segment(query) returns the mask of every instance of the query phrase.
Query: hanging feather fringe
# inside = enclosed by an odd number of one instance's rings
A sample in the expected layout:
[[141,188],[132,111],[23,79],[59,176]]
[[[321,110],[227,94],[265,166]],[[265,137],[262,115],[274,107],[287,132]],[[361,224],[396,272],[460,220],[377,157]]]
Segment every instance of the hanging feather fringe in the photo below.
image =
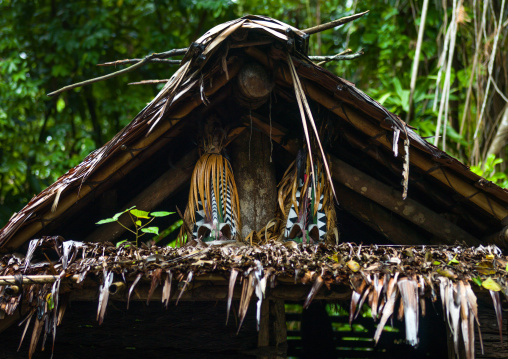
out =
[[[186,223],[193,224],[194,228],[193,233],[187,233],[187,238],[205,236],[209,235],[217,239],[239,239],[241,228],[238,194],[231,166],[228,160],[220,154],[212,153],[202,155],[196,164],[192,176],[188,204],[184,215]],[[179,237],[181,245],[183,243],[185,228],[182,228]]]
[[[293,238],[300,233],[307,235],[314,241],[320,241],[324,240],[332,243],[337,241],[336,216],[331,183],[327,181],[323,163],[319,159],[312,161],[310,153],[302,159],[302,155],[290,165],[278,186],[278,209],[285,221],[278,238]],[[314,171],[311,170],[314,165]]]

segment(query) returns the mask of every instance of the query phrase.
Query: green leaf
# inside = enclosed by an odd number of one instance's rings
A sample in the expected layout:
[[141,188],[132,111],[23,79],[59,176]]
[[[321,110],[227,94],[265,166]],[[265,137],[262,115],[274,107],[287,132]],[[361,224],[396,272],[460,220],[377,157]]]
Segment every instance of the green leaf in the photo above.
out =
[[113,218],[109,218],[101,220],[97,222],[95,223],[97,224],[103,224],[107,223],[116,222],[117,219]]
[[455,255],[453,259],[448,262],[448,265],[457,264],[459,264],[459,261],[456,259],[457,255]]
[[435,265],[439,265],[442,263],[439,261],[433,261],[433,263],[431,264]]
[[[123,240],[116,243],[116,248],[118,248],[124,243],[129,241],[127,240]],[[127,245],[125,246],[126,248],[130,246],[131,245]]]
[[141,231],[147,233],[152,233],[158,235],[159,233],[159,228],[157,227],[148,227],[146,228],[142,228]]
[[142,224],[143,223],[139,220],[138,220],[135,222],[136,226],[141,226]]
[[136,209],[131,209],[129,212],[133,215],[139,218],[149,219],[149,212],[143,211]]
[[477,278],[472,278],[473,282],[477,285],[481,287],[482,286],[482,282],[480,277],[475,277]]
[[48,293],[46,299],[48,306],[48,310],[52,310],[53,309],[55,305],[52,294],[50,293]]
[[114,218],[115,220],[119,220],[118,219],[122,214],[127,212],[131,210],[137,206],[133,206],[121,212],[115,214],[112,218]]
[[154,217],[162,217],[170,215],[176,213],[174,212],[159,211],[157,212],[151,212],[150,215]]
[[501,291],[502,288],[501,287],[497,282],[490,277],[488,278],[482,282],[482,286],[485,288],[489,290],[496,291]]

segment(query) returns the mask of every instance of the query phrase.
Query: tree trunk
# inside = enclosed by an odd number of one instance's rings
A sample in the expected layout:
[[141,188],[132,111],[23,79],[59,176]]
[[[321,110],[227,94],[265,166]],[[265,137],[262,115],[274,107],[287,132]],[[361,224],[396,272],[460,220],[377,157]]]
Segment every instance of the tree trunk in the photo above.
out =
[[260,230],[273,218],[277,194],[277,186],[274,165],[270,161],[270,157],[271,147],[269,138],[260,132],[251,129],[246,131],[236,140],[232,143],[230,151],[232,159],[232,164],[240,202],[240,206],[242,225],[242,230],[241,234],[244,239],[252,230]]

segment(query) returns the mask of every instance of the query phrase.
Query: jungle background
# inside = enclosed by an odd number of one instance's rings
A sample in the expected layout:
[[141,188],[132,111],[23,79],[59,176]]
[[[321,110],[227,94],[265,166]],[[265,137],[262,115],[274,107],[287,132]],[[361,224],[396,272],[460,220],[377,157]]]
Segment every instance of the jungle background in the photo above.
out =
[[[135,116],[164,84],[127,85],[133,82],[150,79],[168,79],[178,66],[165,63],[151,63],[125,75],[67,92],[51,99],[46,94],[67,85],[109,73],[127,66],[101,67],[96,64],[127,58],[141,58],[151,53],[186,47],[213,26],[249,13],[270,16],[302,29],[367,10],[369,14],[344,26],[312,36],[310,55],[336,54],[349,48],[354,52],[364,48],[365,54],[356,60],[328,63],[324,66],[337,75],[353,82],[362,90],[415,127],[419,134],[468,165],[477,173],[504,187],[508,187],[508,178],[506,174],[508,127],[508,7],[505,0],[386,0],[382,1],[366,0],[274,0],[162,0],[140,1],[115,0],[73,1],[43,0],[0,0],[0,159],[0,228],[34,196],[83,159],[86,155],[106,142]],[[425,25],[420,37],[418,29]]]

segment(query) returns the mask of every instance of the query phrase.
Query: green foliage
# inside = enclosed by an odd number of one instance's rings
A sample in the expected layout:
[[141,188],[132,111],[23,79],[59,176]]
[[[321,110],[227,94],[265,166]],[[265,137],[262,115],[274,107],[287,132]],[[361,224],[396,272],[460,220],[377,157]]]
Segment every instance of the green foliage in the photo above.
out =
[[503,163],[503,159],[497,158],[494,154],[490,154],[486,161],[477,166],[471,166],[471,171],[504,188],[508,188],[508,176],[505,172],[499,171],[496,168],[497,165],[501,165]]
[[[154,219],[160,217],[164,217],[174,213],[175,212],[149,212],[136,209],[134,206],[116,214],[113,217],[104,219],[97,222],[96,224],[103,224],[115,222],[117,223],[135,235],[135,242],[137,247],[139,238],[148,233],[159,235],[159,228],[151,226],[152,227],[147,227]],[[123,214],[128,214],[133,224],[135,229],[133,230],[124,225],[120,220],[120,219]],[[117,247],[121,244],[127,242],[127,240],[124,240],[117,243]]]

